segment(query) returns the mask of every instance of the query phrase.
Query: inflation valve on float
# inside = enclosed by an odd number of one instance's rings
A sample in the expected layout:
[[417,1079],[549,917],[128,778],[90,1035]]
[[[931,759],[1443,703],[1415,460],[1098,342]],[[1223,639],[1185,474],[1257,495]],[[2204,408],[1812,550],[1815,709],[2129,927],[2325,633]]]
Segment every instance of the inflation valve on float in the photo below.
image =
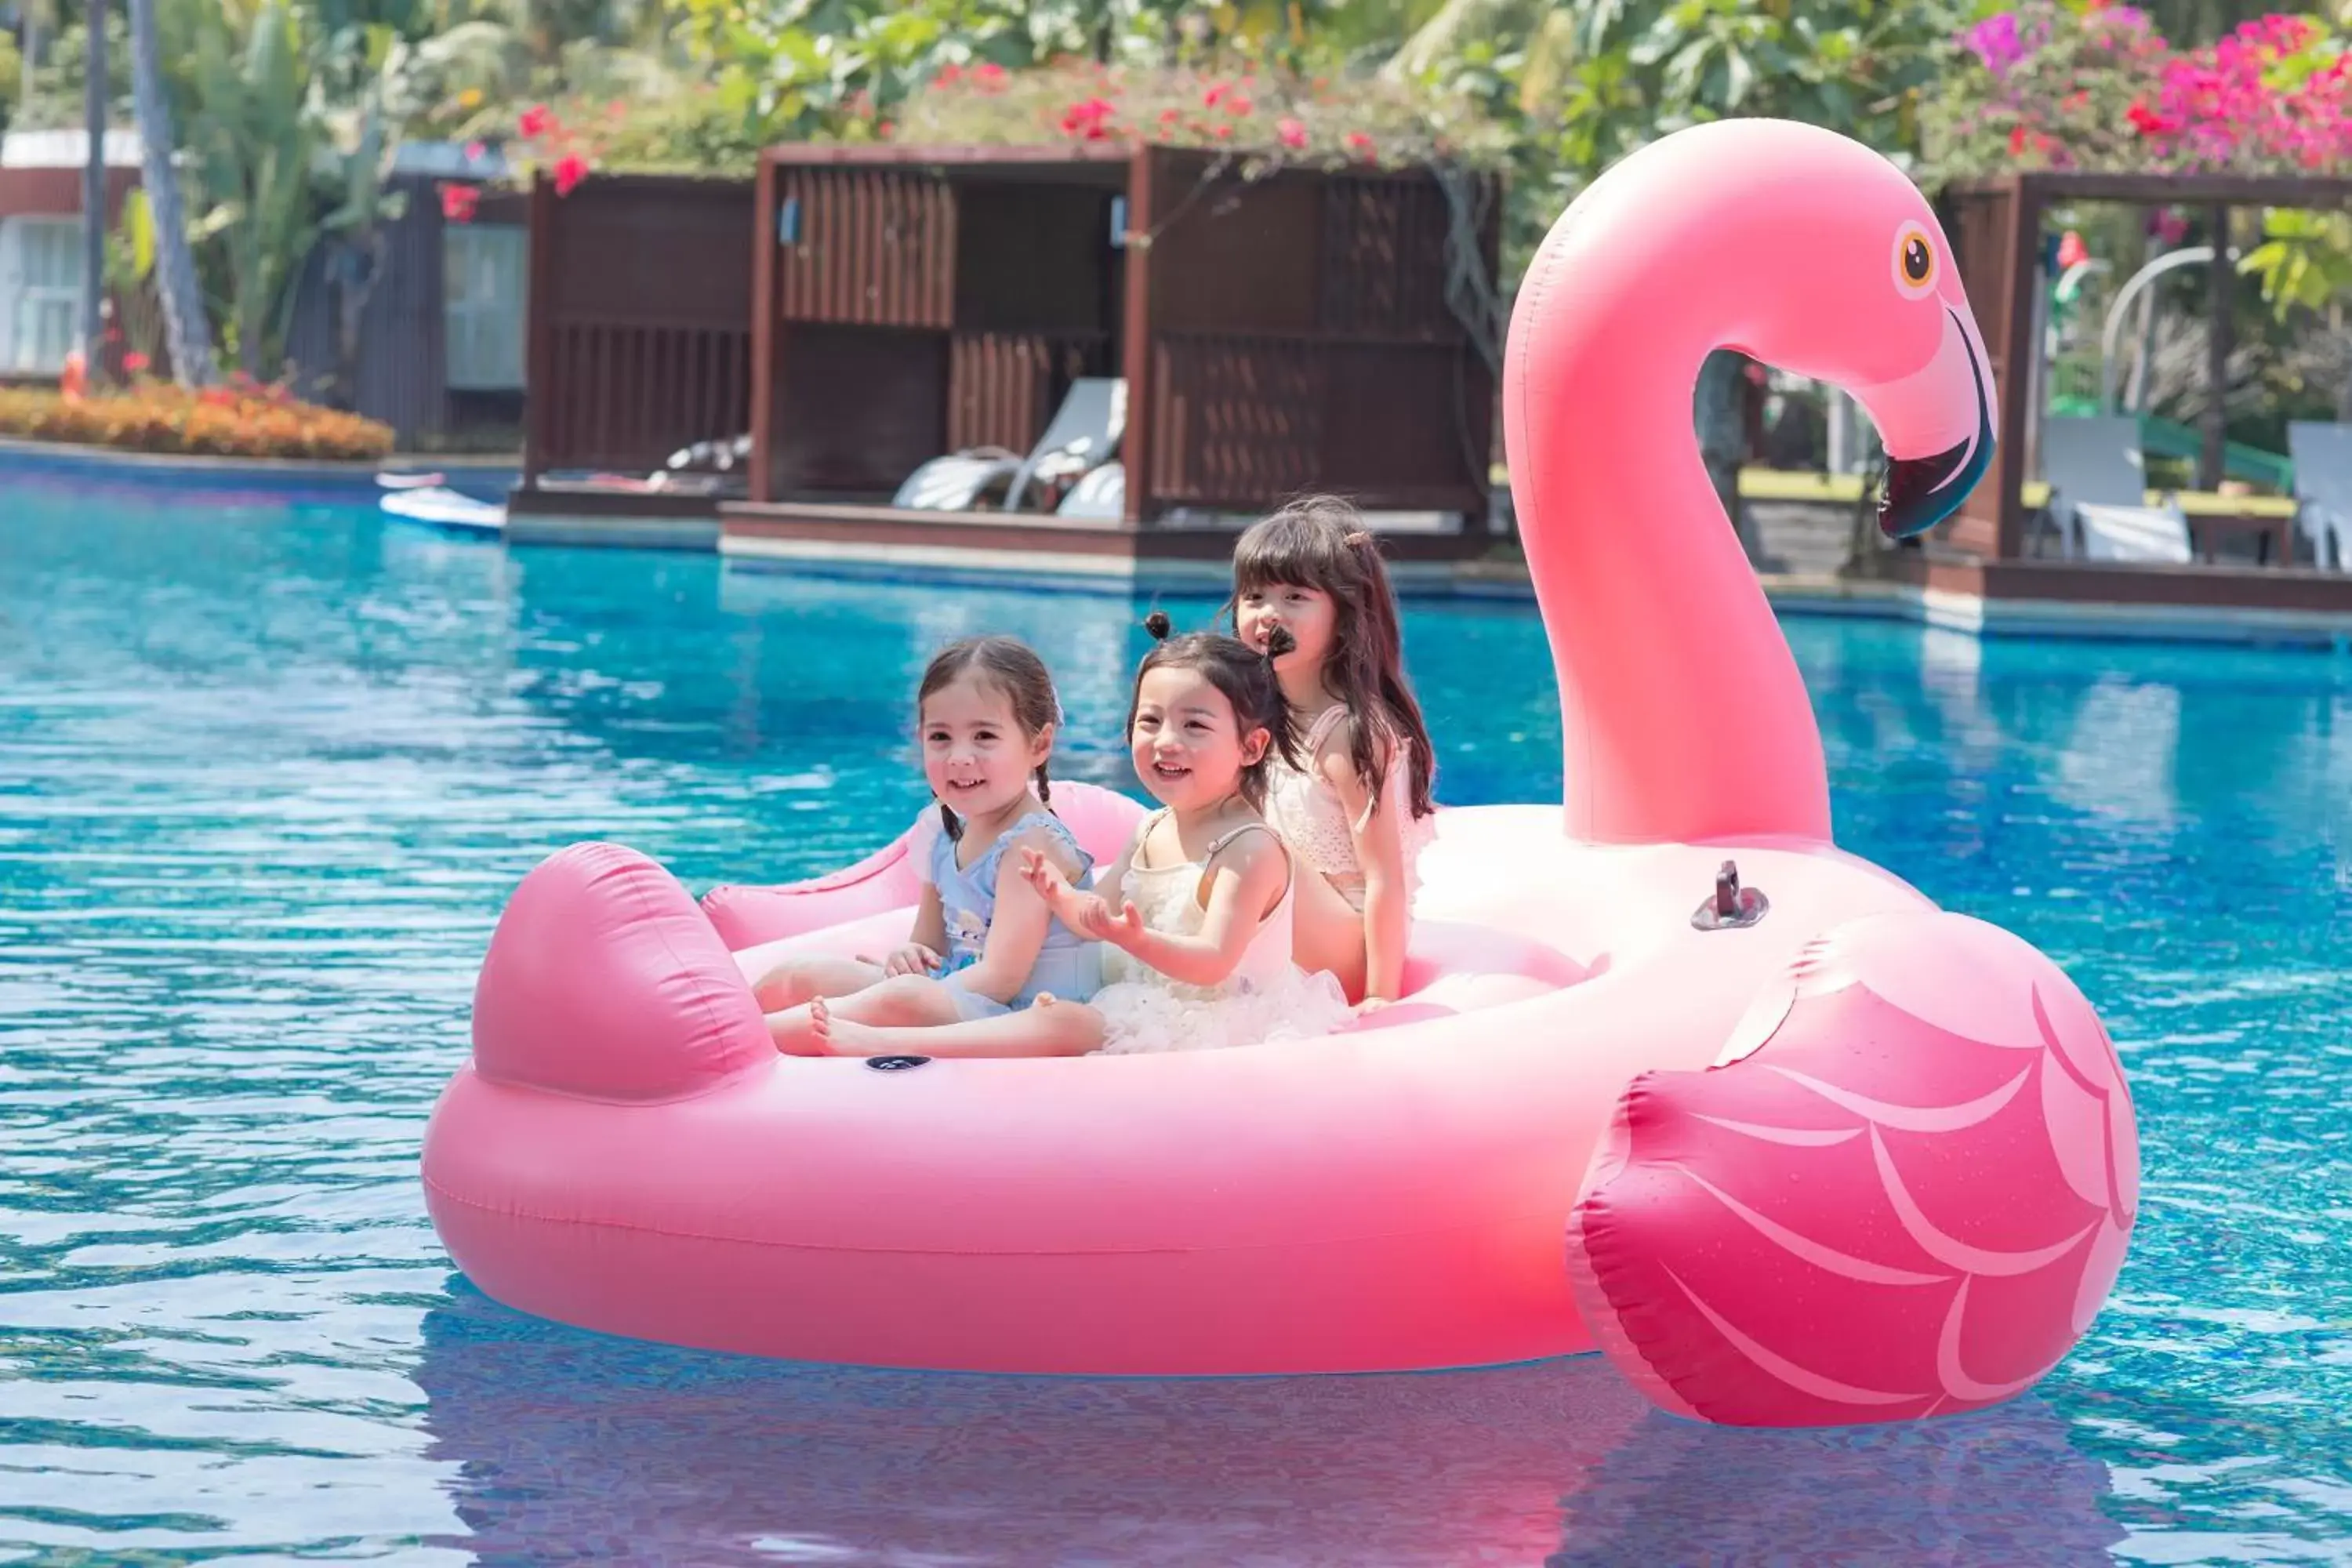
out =
[[1769,910],[1769,900],[1760,889],[1741,887],[1736,861],[1726,859],[1719,868],[1713,895],[1694,912],[1691,923],[1700,931],[1739,929],[1755,925]]

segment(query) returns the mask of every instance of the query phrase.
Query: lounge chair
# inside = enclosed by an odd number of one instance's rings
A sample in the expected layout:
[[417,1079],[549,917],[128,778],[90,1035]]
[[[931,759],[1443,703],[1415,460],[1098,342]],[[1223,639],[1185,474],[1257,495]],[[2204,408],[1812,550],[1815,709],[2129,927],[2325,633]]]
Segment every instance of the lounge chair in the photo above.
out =
[[2194,556],[2186,515],[2177,504],[2147,505],[2144,462],[2136,416],[2053,417],[2044,421],[2040,464],[2051,490],[2048,510],[2069,555],[2081,559],[2152,563],[2188,563]]
[[909,476],[894,497],[893,506],[922,510],[969,510],[1001,498],[1003,510],[1020,510],[1036,488],[1078,479],[1117,458],[1123,434],[1126,407],[1125,384],[1121,378],[1083,378],[1074,381],[1043,437],[1024,460],[990,447],[930,458]]
[[2299,529],[2310,544],[2314,563],[2321,568],[2352,572],[2352,426],[2332,422],[2293,422],[2287,426]]
[[1102,464],[1081,476],[1071,487],[1055,511],[1059,517],[1114,521],[1124,517],[1125,504],[1123,463],[1114,461]]

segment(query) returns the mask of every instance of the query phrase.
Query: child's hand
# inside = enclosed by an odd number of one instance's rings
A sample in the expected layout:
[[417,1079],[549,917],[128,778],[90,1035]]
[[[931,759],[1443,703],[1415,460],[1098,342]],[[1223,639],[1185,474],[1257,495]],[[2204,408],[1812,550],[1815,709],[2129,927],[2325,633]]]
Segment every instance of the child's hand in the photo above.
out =
[[908,942],[890,952],[881,965],[886,977],[906,974],[929,975],[940,968],[943,962],[940,953],[919,942]]
[[1086,896],[1079,901],[1075,921],[1065,921],[1075,930],[1093,940],[1106,942],[1130,952],[1134,952],[1145,929],[1139,912],[1131,901],[1124,901],[1116,914],[1105,900],[1095,896]]
[[1108,942],[1129,951],[1144,929],[1139,910],[1128,901],[1115,913],[1102,897],[1074,889],[1057,866],[1034,848],[1023,847],[1020,873],[1045,901],[1057,920],[1075,932],[1091,940]]
[[1063,900],[1076,891],[1059,868],[1037,848],[1024,846],[1020,848],[1020,874],[1041,897],[1058,910]]

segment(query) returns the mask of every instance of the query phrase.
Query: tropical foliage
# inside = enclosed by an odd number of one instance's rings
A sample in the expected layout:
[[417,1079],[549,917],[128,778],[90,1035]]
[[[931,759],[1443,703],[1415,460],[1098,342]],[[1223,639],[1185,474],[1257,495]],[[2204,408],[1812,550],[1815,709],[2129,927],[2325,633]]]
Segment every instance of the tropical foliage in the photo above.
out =
[[2181,49],[2168,43],[2145,11],[2118,4],[2083,10],[2033,0],[1979,18],[1961,35],[1948,90],[1930,106],[1928,132],[1935,173],[1958,174],[2030,167],[2288,174],[2336,172],[2352,164],[2352,61],[2342,38],[2312,16],[2270,15],[2246,21],[2212,44]]
[[[1143,139],[1240,151],[1261,162],[1448,160],[1507,171],[1506,285],[1562,206],[1599,170],[1654,135],[1696,121],[1761,113],[1817,121],[1865,139],[1929,179],[2021,166],[2275,171],[2340,169],[2352,154],[2352,77],[2332,18],[2273,16],[2245,0],[2152,0],[2141,9],[2094,0],[129,0],[151,47],[110,51],[150,64],[160,85],[138,102],[121,82],[121,113],[178,130],[185,212],[144,216],[145,237],[113,247],[124,329],[147,339],[173,315],[251,372],[278,370],[296,279],[323,248],[348,377],[358,318],[383,264],[382,229],[400,215],[383,179],[403,137],[471,142],[567,190],[596,167],[746,173],[762,146],[786,140],[1029,141]],[[2352,223],[2277,213],[2245,258],[2282,312],[2331,303],[2352,280]],[[0,109],[24,125],[79,122],[79,8],[66,7],[63,32],[46,35],[18,104],[16,72],[0,68]],[[441,192],[446,215],[463,220],[478,196],[470,180]],[[187,288],[165,287],[177,252],[194,248]]]
[[1508,151],[1505,139],[1467,104],[1450,104],[1389,81],[1342,82],[1274,67],[1233,69],[1084,63],[1064,60],[1014,74],[986,61],[968,68],[950,65],[905,101],[891,134],[916,143],[1134,141],[1250,153],[1260,163],[1318,164],[1416,164],[1438,159],[1488,165],[1502,163]]

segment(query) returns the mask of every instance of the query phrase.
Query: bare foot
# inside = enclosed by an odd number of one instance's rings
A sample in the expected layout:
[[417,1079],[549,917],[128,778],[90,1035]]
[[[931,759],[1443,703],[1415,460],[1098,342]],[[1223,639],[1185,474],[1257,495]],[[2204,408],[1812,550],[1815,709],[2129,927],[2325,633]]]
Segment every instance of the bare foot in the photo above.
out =
[[777,1050],[782,1053],[802,1056],[829,1055],[823,1042],[826,1026],[823,1019],[825,1005],[822,999],[814,999],[805,1005],[767,1014],[766,1020]]
[[871,1057],[886,1052],[887,1047],[878,1030],[849,1019],[834,1017],[822,998],[812,1001],[808,1007],[814,1048],[806,1054],[850,1057]]

